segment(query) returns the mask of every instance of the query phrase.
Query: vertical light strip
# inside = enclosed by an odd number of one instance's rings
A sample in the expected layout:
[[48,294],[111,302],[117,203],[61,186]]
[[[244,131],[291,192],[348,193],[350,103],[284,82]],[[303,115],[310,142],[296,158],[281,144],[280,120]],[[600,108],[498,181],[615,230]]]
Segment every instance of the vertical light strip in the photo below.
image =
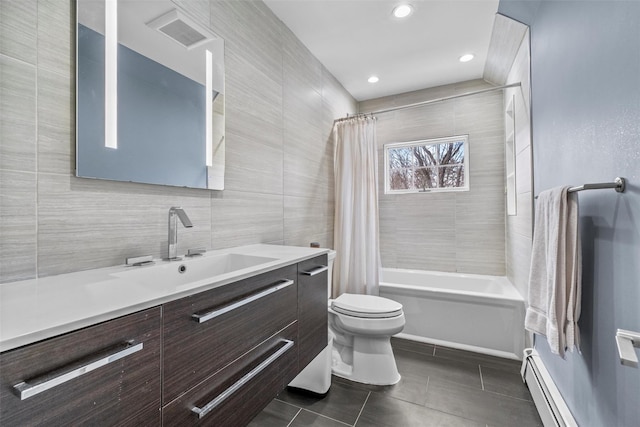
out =
[[115,149],[117,149],[117,136],[118,132],[117,115],[117,77],[118,61],[117,57],[118,37],[117,0],[105,0],[105,147]]
[[206,77],[205,92],[206,90],[205,99],[205,115],[206,113],[205,122],[205,134],[206,142],[205,140],[206,152],[206,166],[212,167],[212,160],[213,156],[212,149],[213,126],[212,122],[213,108],[213,101],[212,97],[213,89],[213,70],[212,55],[211,51],[206,50],[205,56],[206,64]]

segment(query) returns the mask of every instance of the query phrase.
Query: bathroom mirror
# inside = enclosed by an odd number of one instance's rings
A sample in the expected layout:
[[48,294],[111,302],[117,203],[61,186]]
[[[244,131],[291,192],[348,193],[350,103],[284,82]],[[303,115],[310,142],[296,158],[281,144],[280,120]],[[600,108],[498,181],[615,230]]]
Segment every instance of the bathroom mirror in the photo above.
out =
[[224,102],[224,40],[219,37],[204,23],[186,13],[169,0],[77,0],[76,123],[76,175],[80,177],[218,190],[224,189],[224,137],[225,133]]

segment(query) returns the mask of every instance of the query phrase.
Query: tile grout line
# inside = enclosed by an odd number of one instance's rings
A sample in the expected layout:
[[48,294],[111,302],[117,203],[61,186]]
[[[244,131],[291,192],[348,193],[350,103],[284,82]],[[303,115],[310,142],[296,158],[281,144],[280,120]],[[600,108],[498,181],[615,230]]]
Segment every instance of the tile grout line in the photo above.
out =
[[533,400],[532,399],[528,399],[515,396],[494,391],[485,390],[489,394],[499,396],[503,398],[512,399],[525,402],[533,402]]
[[298,408],[300,409],[298,411],[287,425],[286,427],[290,427],[294,420],[295,420],[302,410],[302,408]]
[[301,410],[306,410],[306,411],[327,419],[331,420],[344,425],[347,426],[351,427],[351,425],[343,421],[338,420],[334,418],[332,418],[326,415],[324,415],[320,413],[312,411],[306,408],[301,408]]
[[9,61],[12,61],[29,67],[35,69],[37,66],[37,64],[33,64],[26,61],[4,53],[0,53],[0,58],[3,58]]
[[294,416],[294,420],[296,418],[299,413],[303,410],[307,411],[308,412],[319,416],[323,418],[327,418],[328,419],[344,425],[346,426],[353,427],[349,424],[334,418],[332,418],[326,415],[313,411],[307,408],[303,408],[293,404],[276,398],[276,400],[299,409],[298,413]]
[[369,391],[364,403],[363,404],[359,413],[353,425],[354,426],[356,426],[357,422],[358,422],[361,415],[364,409],[365,405],[366,405],[371,394],[371,391]]
[[485,391],[484,385],[482,372],[481,367],[481,365],[478,365],[479,375],[480,375],[481,387],[482,390]]

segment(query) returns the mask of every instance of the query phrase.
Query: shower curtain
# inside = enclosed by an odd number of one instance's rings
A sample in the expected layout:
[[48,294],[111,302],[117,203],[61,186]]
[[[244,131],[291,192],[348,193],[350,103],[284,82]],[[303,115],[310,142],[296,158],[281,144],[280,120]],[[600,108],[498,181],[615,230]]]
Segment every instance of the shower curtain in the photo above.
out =
[[334,262],[333,285],[333,298],[345,293],[378,295],[380,272],[378,201],[378,162],[375,117],[358,116],[353,118],[337,121],[334,126],[335,153],[334,157],[335,193],[334,245],[337,254]]

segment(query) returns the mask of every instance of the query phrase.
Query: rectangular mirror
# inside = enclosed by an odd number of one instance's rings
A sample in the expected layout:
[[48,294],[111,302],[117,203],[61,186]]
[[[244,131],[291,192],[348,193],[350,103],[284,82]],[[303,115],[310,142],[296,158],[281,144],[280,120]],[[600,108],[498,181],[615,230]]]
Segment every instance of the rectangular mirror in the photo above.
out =
[[218,190],[224,189],[224,109],[224,41],[203,23],[192,17],[168,0],[77,0],[76,121],[76,175],[80,177]]

